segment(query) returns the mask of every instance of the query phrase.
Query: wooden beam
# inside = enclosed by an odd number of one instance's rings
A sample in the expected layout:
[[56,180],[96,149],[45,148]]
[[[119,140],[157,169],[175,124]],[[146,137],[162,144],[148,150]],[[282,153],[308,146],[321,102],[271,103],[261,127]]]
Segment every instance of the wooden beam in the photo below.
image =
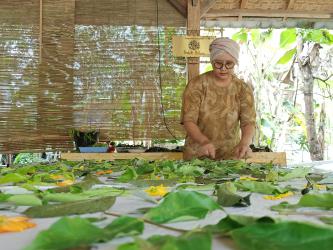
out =
[[[194,6],[192,0],[186,0],[188,1],[187,10],[187,35],[194,36],[200,36],[200,1],[198,1],[196,6]],[[188,57],[187,61],[188,69],[188,82],[194,78],[195,77],[199,75],[199,58]]]
[[282,10],[250,10],[235,9],[231,10],[214,10],[209,12],[205,15],[205,19],[216,19],[226,17],[237,17],[240,15],[244,17],[246,16],[249,17],[267,17],[280,18],[284,17],[299,18],[308,18],[315,19],[313,18],[324,19],[329,19],[333,17],[333,13],[329,11],[326,12],[322,11],[321,12],[309,11]]
[[202,8],[201,6],[200,15],[201,18],[216,4],[217,0],[205,0],[205,3],[204,1]]
[[240,9],[245,9],[247,4],[248,0],[241,0],[240,3]]
[[[239,8],[241,9],[245,9],[247,4],[247,0],[240,0],[240,4]],[[243,20],[242,19],[242,15],[239,15],[238,18],[239,21]]]
[[285,165],[287,164],[286,157],[286,153],[284,152],[253,152],[250,157],[245,160],[245,162],[250,163],[260,163],[258,164],[267,163],[271,163],[275,165],[287,166]]
[[[288,10],[293,9],[295,2],[295,0],[289,0],[287,5],[286,10]],[[284,21],[288,18],[286,17],[284,17],[283,20]]]
[[187,11],[186,6],[182,5],[184,4],[178,0],[168,0],[169,3],[184,17],[187,18]]

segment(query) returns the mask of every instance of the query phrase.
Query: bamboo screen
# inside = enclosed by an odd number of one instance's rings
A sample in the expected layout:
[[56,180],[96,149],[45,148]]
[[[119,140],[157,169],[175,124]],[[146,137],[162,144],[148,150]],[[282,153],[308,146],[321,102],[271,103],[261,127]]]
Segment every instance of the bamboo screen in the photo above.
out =
[[181,95],[185,85],[185,60],[181,58],[173,58],[171,52],[171,34],[185,34],[185,20],[166,1],[146,0],[139,1],[73,0],[1,0],[0,6],[0,152],[39,151],[50,149],[72,149],[73,144],[68,132],[73,128],[87,130],[96,129],[110,136],[111,140],[122,139],[141,139],[183,137],[183,132],[179,122]]

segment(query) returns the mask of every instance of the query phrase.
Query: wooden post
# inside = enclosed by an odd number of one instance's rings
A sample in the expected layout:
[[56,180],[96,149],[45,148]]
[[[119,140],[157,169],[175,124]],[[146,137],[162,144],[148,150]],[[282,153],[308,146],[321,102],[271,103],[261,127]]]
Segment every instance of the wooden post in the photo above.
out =
[[[198,36],[200,35],[200,1],[198,1],[188,0],[187,13],[187,35]],[[188,81],[199,75],[199,63],[200,58],[197,58],[189,57],[187,61],[188,69]]]

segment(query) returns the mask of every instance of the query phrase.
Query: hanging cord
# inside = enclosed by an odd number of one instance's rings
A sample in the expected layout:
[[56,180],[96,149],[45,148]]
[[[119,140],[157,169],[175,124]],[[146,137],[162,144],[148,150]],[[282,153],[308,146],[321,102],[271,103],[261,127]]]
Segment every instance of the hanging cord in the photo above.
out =
[[163,92],[162,85],[161,66],[161,58],[160,41],[159,22],[159,6],[158,1],[160,0],[156,0],[156,26],[157,32],[158,50],[158,67],[159,81],[160,95],[161,113],[162,111],[163,122],[167,130],[172,137],[176,140],[178,140],[178,139],[171,131],[168,125],[167,124],[165,115],[165,111],[163,103]]

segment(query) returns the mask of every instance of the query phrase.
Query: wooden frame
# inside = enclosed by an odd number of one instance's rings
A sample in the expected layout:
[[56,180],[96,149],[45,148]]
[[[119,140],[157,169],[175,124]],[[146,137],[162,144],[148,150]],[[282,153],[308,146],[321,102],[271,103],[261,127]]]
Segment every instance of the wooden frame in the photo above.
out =
[[209,12],[205,15],[205,19],[216,19],[226,17],[236,17],[240,16],[245,17],[243,16],[252,17],[265,17],[280,18],[284,17],[299,18],[311,18],[326,19],[333,18],[333,14],[330,12],[312,12],[306,11],[284,10],[258,10],[238,9],[234,9],[230,10],[213,10]]

